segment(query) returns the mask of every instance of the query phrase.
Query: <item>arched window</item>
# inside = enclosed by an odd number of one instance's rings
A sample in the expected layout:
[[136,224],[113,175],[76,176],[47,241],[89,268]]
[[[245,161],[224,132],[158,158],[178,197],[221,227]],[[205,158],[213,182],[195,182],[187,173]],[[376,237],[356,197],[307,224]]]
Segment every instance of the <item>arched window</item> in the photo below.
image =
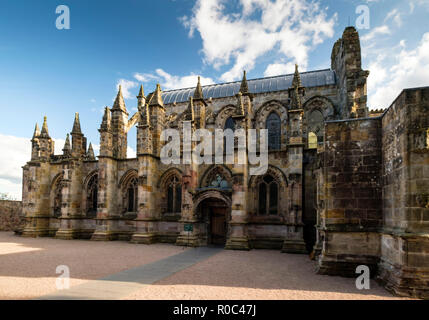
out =
[[[308,136],[309,142],[309,148],[311,148],[310,145],[310,133],[313,133],[316,137],[316,143],[323,143],[324,135],[324,118],[322,113],[318,110],[314,110],[309,114],[308,119],[308,126],[307,131],[310,132]],[[311,136],[312,139],[314,139],[314,136]],[[316,147],[317,149],[317,144]]]
[[54,200],[53,213],[54,217],[59,217],[61,216],[62,198],[62,190],[61,179],[58,179],[58,180],[55,185],[54,196]]
[[309,132],[308,137],[308,149],[317,149],[318,145],[318,139],[317,135],[313,132]]
[[138,184],[137,177],[134,177],[129,180],[126,191],[127,211],[128,212],[137,212],[138,188]]
[[264,215],[278,215],[278,198],[279,194],[278,189],[278,184],[275,180],[271,175],[266,175],[259,184],[258,191],[258,210],[259,214]]
[[[232,117],[227,118],[227,119],[225,123],[224,130],[231,129],[234,133],[235,129],[235,123]],[[224,137],[224,153],[232,154],[234,151],[234,147],[233,145],[232,150],[228,149],[227,151],[227,137]],[[232,142],[234,145],[234,138],[232,138]]]
[[230,118],[226,118],[228,119],[226,120],[224,129],[226,130],[227,129],[231,129],[233,132],[235,129],[235,125],[234,121],[232,117],[228,117]]
[[92,217],[96,216],[97,211],[98,197],[98,175],[94,174],[90,179],[87,185],[87,215],[91,217]]
[[268,130],[268,149],[271,150],[280,150],[281,140],[281,121],[279,116],[275,112],[271,112],[266,121],[266,127]]
[[166,185],[167,189],[167,212],[170,213],[180,213],[181,211],[182,191],[182,187],[178,177],[174,175],[174,176],[169,179],[171,180],[168,180]]

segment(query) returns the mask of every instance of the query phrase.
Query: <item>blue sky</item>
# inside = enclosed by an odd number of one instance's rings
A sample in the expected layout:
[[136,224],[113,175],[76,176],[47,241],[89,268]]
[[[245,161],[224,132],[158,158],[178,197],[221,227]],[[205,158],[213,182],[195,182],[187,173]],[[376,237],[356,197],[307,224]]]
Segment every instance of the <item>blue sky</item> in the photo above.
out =
[[[203,84],[236,80],[240,79],[243,68],[248,70],[248,78],[254,78],[291,72],[294,63],[298,62],[301,70],[329,68],[332,45],[349,23],[355,26],[357,5],[367,5],[370,11],[370,29],[359,31],[362,39],[363,67],[371,71],[368,86],[370,108],[387,107],[402,88],[429,85],[429,0],[328,0],[324,1],[296,0],[203,0],[116,1],[86,0],[60,1],[48,0],[1,0],[0,5],[0,123],[0,192],[7,192],[15,197],[20,198],[21,167],[30,157],[29,142],[37,120],[41,126],[43,115],[47,115],[50,135],[57,140],[57,148],[61,149],[65,136],[71,129],[75,112],[79,112],[83,131],[93,144],[99,145],[98,129],[104,106],[111,106],[119,83],[123,85],[128,111],[134,114],[139,83],[143,83],[146,93],[152,91],[158,81],[166,89],[195,86],[197,75],[201,75]],[[62,3],[70,8],[71,30],[59,30],[54,26],[58,15],[54,10]],[[135,150],[135,128],[129,135],[129,146]]]

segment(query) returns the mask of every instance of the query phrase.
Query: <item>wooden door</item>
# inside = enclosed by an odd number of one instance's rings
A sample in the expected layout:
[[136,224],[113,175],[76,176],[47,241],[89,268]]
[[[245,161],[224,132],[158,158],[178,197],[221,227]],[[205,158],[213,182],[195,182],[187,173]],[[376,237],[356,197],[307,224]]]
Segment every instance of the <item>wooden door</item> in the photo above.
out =
[[224,245],[226,242],[226,208],[224,207],[212,207],[211,210],[211,219],[210,223],[211,229],[211,243],[217,245]]

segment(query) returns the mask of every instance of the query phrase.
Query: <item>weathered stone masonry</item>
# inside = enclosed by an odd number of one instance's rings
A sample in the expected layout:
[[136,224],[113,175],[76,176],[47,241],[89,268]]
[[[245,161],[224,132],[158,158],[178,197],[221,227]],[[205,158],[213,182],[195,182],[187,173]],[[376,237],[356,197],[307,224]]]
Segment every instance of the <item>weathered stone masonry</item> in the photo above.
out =
[[[290,75],[248,80],[245,72],[241,82],[202,86],[198,80],[197,87],[163,92],[158,84],[155,91],[146,96],[142,86],[137,97],[137,113],[129,115],[120,88],[112,108],[106,107],[100,127],[100,153],[97,160],[81,129],[79,117],[76,113],[71,136],[67,135],[62,155],[53,155],[54,145],[48,131],[46,117],[41,130],[36,126],[32,142],[32,158],[23,168],[23,212],[26,218],[23,236],[52,236],[63,239],[123,240],[147,244],[165,242],[191,246],[222,245],[227,249],[244,250],[255,248],[270,248],[289,253],[311,252],[317,263],[319,273],[354,277],[357,265],[368,265],[374,275],[395,293],[427,298],[429,287],[429,135],[428,88],[405,90],[386,111],[368,112],[366,83],[369,72],[362,69],[359,35],[353,27],[348,27],[333,47],[330,69],[299,73],[298,68]],[[160,137],[163,129],[177,129],[183,134],[188,126],[192,133],[199,129],[269,129],[269,167],[266,175],[250,176],[250,163],[243,165],[190,164],[166,165],[160,161],[161,144]],[[127,133],[133,126],[137,126],[137,158],[127,159]]]
[[21,201],[0,200],[0,231],[14,231],[18,230],[23,227],[24,219],[22,212],[22,205]]

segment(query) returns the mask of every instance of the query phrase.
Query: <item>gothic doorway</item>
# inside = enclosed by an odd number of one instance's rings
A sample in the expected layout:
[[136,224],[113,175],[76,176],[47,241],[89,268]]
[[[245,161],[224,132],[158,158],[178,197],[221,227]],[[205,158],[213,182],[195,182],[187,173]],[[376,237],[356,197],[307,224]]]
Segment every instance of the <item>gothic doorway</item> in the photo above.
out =
[[198,206],[197,210],[197,214],[201,220],[205,223],[206,228],[207,244],[209,245],[224,246],[226,243],[228,231],[228,226],[229,214],[230,208],[226,202],[221,199],[215,198],[207,198],[202,201]]

